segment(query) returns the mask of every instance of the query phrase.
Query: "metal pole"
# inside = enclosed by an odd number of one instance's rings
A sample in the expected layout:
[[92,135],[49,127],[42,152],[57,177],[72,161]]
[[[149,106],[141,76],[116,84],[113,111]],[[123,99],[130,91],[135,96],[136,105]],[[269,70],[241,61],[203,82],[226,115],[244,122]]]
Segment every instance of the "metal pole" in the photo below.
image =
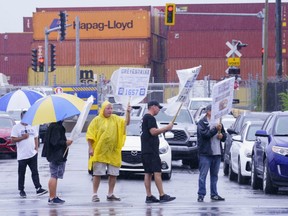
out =
[[263,23],[263,42],[262,40],[264,50],[262,72],[262,111],[266,111],[267,85],[267,78],[268,54],[268,0],[265,0],[264,18]]
[[44,61],[45,71],[44,69],[45,73],[45,77],[44,84],[46,86],[48,86],[49,82],[48,73],[48,42],[49,44],[48,37],[49,33],[46,27],[45,29],[45,52]]
[[277,80],[281,80],[282,78],[282,39],[281,34],[282,36],[281,27],[281,0],[276,0],[276,9],[275,13],[276,19],[276,39],[275,37],[276,43],[276,76]]
[[76,27],[76,85],[77,85],[81,84],[79,83],[80,75],[80,42],[79,31],[80,33],[79,26],[79,18],[77,15],[75,19]]
[[[261,18],[262,14],[261,12],[255,13],[212,13],[196,12],[176,12],[177,15],[202,15],[206,16],[204,15],[211,16],[252,16],[256,17]],[[164,12],[160,12],[159,14],[164,14]]]

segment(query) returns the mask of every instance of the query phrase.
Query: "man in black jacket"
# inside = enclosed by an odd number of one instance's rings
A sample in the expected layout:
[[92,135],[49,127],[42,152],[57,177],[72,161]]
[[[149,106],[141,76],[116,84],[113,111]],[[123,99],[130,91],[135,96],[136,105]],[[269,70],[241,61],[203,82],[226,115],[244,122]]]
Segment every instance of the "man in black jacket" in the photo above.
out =
[[220,123],[215,123],[211,122],[211,105],[206,106],[206,115],[198,122],[197,129],[197,137],[199,149],[199,168],[200,174],[199,172],[198,188],[198,202],[203,202],[204,198],[206,194],[206,179],[209,169],[210,171],[210,190],[211,200],[218,201],[224,201],[225,199],[218,195],[217,188],[218,175],[221,161],[221,153],[222,151],[221,142],[224,142],[226,138],[226,134],[222,124]]
[[48,204],[61,204],[65,202],[65,201],[56,196],[57,182],[58,178],[63,179],[68,152],[66,148],[72,144],[72,140],[67,140],[66,135],[65,136],[66,131],[63,125],[62,126],[63,121],[58,121],[58,122],[50,124],[47,130],[45,137],[44,148],[43,146],[42,156],[47,158],[50,163],[49,164],[51,176],[48,183],[49,191],[49,195]]

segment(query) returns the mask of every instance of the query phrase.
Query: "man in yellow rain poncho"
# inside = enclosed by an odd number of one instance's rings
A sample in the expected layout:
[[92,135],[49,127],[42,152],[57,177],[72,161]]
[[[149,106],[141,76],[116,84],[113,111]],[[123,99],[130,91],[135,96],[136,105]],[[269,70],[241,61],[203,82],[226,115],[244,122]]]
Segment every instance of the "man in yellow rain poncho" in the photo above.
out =
[[86,137],[89,147],[89,153],[90,157],[89,162],[89,170],[93,170],[93,191],[92,202],[99,202],[100,200],[97,194],[101,179],[101,175],[102,176],[106,175],[106,169],[108,176],[108,190],[107,201],[120,201],[121,199],[113,194],[114,189],[121,164],[121,150],[124,144],[126,137],[126,127],[130,122],[130,113],[132,107],[128,106],[126,114],[126,119],[123,118],[114,114],[112,114],[113,110],[112,104],[108,101],[104,101],[99,112],[99,115],[92,120],[87,130]]

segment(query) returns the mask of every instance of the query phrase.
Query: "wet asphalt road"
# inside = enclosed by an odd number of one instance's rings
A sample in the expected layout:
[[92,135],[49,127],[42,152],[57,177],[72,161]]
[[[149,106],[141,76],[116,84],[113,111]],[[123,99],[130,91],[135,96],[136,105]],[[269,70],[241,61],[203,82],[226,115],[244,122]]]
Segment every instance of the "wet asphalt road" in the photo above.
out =
[[[30,175],[30,170],[27,168],[25,188],[27,195],[26,199],[19,198],[17,187],[17,160],[1,156],[0,161],[0,183],[1,187],[0,192],[0,215],[3,216],[53,216],[104,215],[116,216],[121,215],[135,216],[190,215],[212,216],[221,215],[288,215],[288,207],[287,202],[288,194],[288,190],[282,190],[276,195],[266,195],[261,191],[253,191],[249,185],[239,185],[235,182],[230,182],[227,177],[222,176],[223,170],[220,171],[218,187],[219,194],[227,199],[225,202],[219,202],[211,201],[208,195],[206,196],[203,203],[197,203],[197,186],[198,170],[192,170],[187,167],[183,167],[180,161],[173,162],[173,174],[170,181],[164,181],[164,189],[166,193],[177,197],[175,201],[169,203],[157,204],[147,204],[144,202],[145,198],[145,191],[143,181],[143,176],[139,175],[126,178],[119,177],[115,190],[115,194],[121,197],[123,201],[117,202],[110,202],[106,201],[107,188],[107,180],[105,177],[101,183],[99,193],[100,203],[91,203],[92,189],[92,184],[91,177],[87,171],[87,165],[88,151],[83,132],[82,137],[73,143],[70,149],[65,175],[63,180],[59,180],[58,187],[59,196],[67,202],[59,206],[49,206],[47,200],[49,199],[47,194],[40,197],[36,197],[35,190]],[[47,188],[49,177],[48,163],[45,158],[39,157],[39,170],[41,183],[43,188]],[[153,181],[153,194],[158,196],[156,188]],[[209,196],[209,184],[207,190]],[[41,145],[40,154],[42,149]]]

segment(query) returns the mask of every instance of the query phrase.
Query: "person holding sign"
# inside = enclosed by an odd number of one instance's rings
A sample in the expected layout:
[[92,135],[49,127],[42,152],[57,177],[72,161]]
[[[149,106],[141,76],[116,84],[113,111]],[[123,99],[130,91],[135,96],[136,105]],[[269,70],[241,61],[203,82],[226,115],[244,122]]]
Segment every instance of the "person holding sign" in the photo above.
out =
[[[144,169],[145,174],[144,179],[144,183],[146,191],[146,203],[168,202],[173,200],[176,198],[165,194],[163,188],[162,183],[161,162],[159,154],[159,139],[158,135],[167,131],[171,130],[173,126],[172,122],[166,126],[162,128],[158,128],[155,117],[153,116],[157,115],[162,107],[157,101],[149,101],[148,104],[148,113],[145,114],[142,119],[141,132],[141,145],[142,161]],[[151,188],[151,183],[153,174],[154,176],[155,183],[159,193],[159,199],[152,195]]]
[[113,112],[112,104],[108,101],[104,101],[99,112],[99,115],[94,118],[89,125],[87,130],[86,137],[88,142],[90,159],[89,157],[89,163],[92,167],[89,167],[89,171],[93,167],[93,191],[92,202],[99,202],[100,200],[97,194],[101,179],[101,176],[105,176],[107,169],[108,179],[108,190],[107,201],[120,201],[121,199],[113,194],[116,181],[117,177],[119,174],[119,169],[121,165],[121,150],[124,145],[126,137],[126,125],[129,125],[130,119],[131,106],[129,104],[126,113],[126,119],[111,113]]
[[220,123],[216,124],[211,121],[211,105],[206,106],[206,115],[198,122],[197,129],[197,136],[199,151],[199,168],[198,191],[198,202],[203,202],[206,194],[206,179],[209,169],[210,171],[210,190],[211,200],[218,201],[224,201],[225,199],[220,196],[217,191],[217,186],[218,176],[221,160],[221,142],[224,142],[226,139],[226,134],[223,125]]

